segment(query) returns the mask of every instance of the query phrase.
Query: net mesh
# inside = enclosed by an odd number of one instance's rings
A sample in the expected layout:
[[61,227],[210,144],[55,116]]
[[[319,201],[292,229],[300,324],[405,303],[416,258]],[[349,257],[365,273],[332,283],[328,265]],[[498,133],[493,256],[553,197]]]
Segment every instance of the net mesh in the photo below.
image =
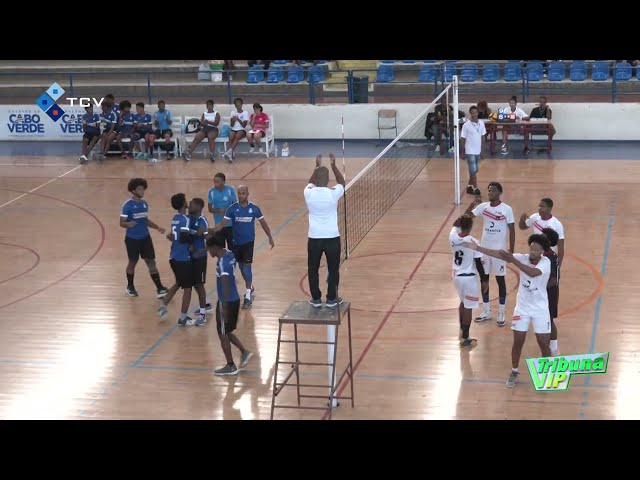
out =
[[[341,264],[406,190],[425,167],[433,154],[433,145],[427,139],[426,130],[429,113],[433,112],[438,97],[409,124],[407,128],[402,132],[348,184],[344,196],[340,201],[338,211],[340,232],[342,241]],[[444,94],[448,93],[449,86]]]

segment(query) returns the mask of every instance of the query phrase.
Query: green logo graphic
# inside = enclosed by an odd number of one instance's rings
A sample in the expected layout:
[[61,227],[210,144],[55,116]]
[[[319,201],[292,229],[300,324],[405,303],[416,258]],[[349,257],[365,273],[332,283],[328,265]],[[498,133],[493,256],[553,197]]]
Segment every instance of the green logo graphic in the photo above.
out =
[[583,354],[566,356],[535,358],[526,359],[527,367],[534,387],[536,391],[567,391],[573,375],[606,374],[610,352],[602,353]]

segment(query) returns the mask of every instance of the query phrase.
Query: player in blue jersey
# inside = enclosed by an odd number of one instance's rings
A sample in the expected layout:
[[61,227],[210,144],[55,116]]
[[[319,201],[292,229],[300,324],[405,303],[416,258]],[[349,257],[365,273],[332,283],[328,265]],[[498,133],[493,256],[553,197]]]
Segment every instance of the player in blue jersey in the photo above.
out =
[[[221,344],[227,363],[226,365],[214,371],[215,375],[237,375],[240,369],[245,368],[253,354],[247,350],[233,332],[237,326],[240,306],[240,297],[236,286],[235,275],[236,258],[233,253],[224,248],[225,243],[223,239],[214,235],[207,240],[206,245],[211,256],[218,259],[216,269],[218,301],[216,307],[216,325]],[[231,344],[237,347],[241,353],[239,368],[235,364],[231,349]]]
[[152,222],[148,217],[149,210],[147,202],[143,198],[145,192],[148,187],[147,181],[142,178],[134,178],[129,181],[128,190],[133,196],[124,203],[120,217],[120,227],[126,228],[125,243],[129,260],[126,268],[127,282],[127,295],[137,298],[138,294],[134,286],[134,270],[140,257],[146,262],[152,279],[157,287],[157,298],[162,298],[169,290],[162,285],[155,260],[155,252],[149,228],[157,229],[161,234],[165,234],[165,229]]
[[193,238],[190,232],[190,221],[187,215],[187,202],[186,197],[182,192],[171,196],[171,206],[176,212],[172,219],[171,226],[171,245],[169,262],[176,279],[176,283],[183,291],[183,295],[180,316],[178,320],[178,324],[184,326],[191,326],[196,324],[196,321],[188,316],[188,311],[191,300],[191,295],[194,284],[191,257]]
[[233,231],[234,253],[244,279],[246,284],[246,291],[243,306],[246,309],[251,308],[252,302],[252,295],[255,290],[252,281],[252,265],[254,249],[255,235],[255,221],[257,218],[269,240],[272,249],[275,245],[269,227],[259,207],[248,200],[249,193],[247,185],[240,185],[237,191],[238,201],[229,207],[223,218],[222,222],[216,225],[213,230],[214,234],[224,228],[229,221],[233,222]]
[[[213,213],[214,225],[221,223],[228,208],[233,204],[237,202],[236,190],[231,186],[226,185],[226,176],[220,172],[214,176],[214,187],[209,190],[208,195],[208,212]],[[221,229],[216,235],[222,238],[226,241],[226,248],[233,251],[233,233],[232,229],[233,221],[229,220],[224,228]]]
[[101,138],[101,154],[99,158],[100,163],[104,160],[111,144],[116,137],[118,121],[119,118],[117,113],[110,105],[103,102],[101,118],[101,122],[105,124]]
[[[132,138],[135,123],[134,116],[131,112],[131,103],[127,100],[120,102],[120,112],[118,126],[118,132],[116,136],[116,140],[122,152],[122,157],[125,159],[130,159],[129,154],[131,151],[132,145]],[[128,142],[124,142],[127,146],[125,151],[122,139],[128,139]]]
[[137,143],[141,139],[145,139],[145,149],[144,158],[149,159],[153,157],[155,142],[155,135],[153,132],[153,123],[152,116],[145,112],[145,104],[139,101],[136,105],[136,114],[134,115],[135,129],[132,139]]
[[93,111],[93,106],[91,105],[85,108],[86,113],[82,116],[81,121],[84,130],[82,149],[82,154],[79,160],[81,164],[88,163],[88,156],[95,146],[100,137],[100,116]]

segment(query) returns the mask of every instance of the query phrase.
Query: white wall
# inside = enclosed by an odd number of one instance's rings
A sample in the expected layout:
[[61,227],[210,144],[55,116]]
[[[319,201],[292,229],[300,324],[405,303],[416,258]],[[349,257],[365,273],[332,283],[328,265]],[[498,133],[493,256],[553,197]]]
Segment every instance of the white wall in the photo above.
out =
[[[398,127],[400,133],[428,104],[373,104],[287,105],[262,104],[266,113],[274,116],[274,122],[276,139],[335,139],[341,137],[341,118],[344,118],[345,139],[377,139],[377,111],[384,108],[398,110]],[[640,103],[595,103],[561,104],[550,104],[553,111],[553,121],[557,131],[556,140],[640,140]],[[15,105],[11,106],[0,106],[0,140],[78,140],[83,134],[71,132],[63,119],[54,124],[36,105]],[[40,114],[42,125],[38,134],[20,133],[10,132],[10,112],[16,111]],[[204,105],[167,105],[175,116],[199,117],[204,109]],[[229,115],[233,106],[220,104],[215,107],[224,116]],[[528,113],[536,104],[519,104]],[[460,110],[467,112],[470,105],[461,103]],[[489,104],[494,112],[502,105]]]

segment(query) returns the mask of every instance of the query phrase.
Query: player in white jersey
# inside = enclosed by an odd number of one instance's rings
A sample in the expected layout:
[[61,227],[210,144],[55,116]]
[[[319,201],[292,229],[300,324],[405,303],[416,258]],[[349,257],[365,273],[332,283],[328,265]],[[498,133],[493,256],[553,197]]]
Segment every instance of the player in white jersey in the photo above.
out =
[[[483,232],[480,243],[484,247],[499,250],[507,250],[507,230],[509,239],[509,252],[513,253],[515,245],[515,225],[512,207],[500,201],[503,188],[499,182],[490,182],[488,189],[488,197],[489,201],[480,203],[479,196],[466,211],[472,215],[483,219]],[[506,262],[498,258],[483,257],[484,273],[482,280],[488,282],[488,278],[492,273],[495,277],[499,290],[499,309],[497,321],[497,325],[501,327],[505,325],[505,314],[507,290],[505,278],[506,272]],[[489,300],[489,286],[483,292],[483,313],[474,319],[479,322],[493,319]]]
[[[476,272],[483,272],[483,267],[481,261],[482,256],[480,252],[472,250],[463,246],[464,242],[473,242],[479,245],[479,241],[470,235],[473,225],[473,218],[468,215],[463,215],[456,220],[449,236],[449,240],[453,256],[452,261],[452,268],[453,282],[460,298],[459,311],[459,319],[462,336],[460,347],[471,347],[477,344],[476,339],[470,338],[469,333],[472,317],[472,309],[479,307],[480,288]],[[483,287],[487,286],[486,281]]]
[[553,201],[549,198],[544,198],[539,202],[538,212],[529,216],[525,213],[522,214],[519,221],[519,227],[522,231],[528,228],[533,228],[533,233],[542,234],[543,228],[550,228],[557,232],[559,238],[557,246],[551,248],[558,256],[558,268],[562,265],[564,254],[564,228],[562,224],[557,218],[552,215]]
[[506,385],[510,388],[514,388],[519,373],[518,366],[529,325],[532,324],[543,357],[551,357],[550,340],[551,325],[547,292],[547,286],[550,275],[551,261],[542,254],[550,248],[549,241],[545,235],[539,234],[533,234],[528,238],[529,254],[514,254],[501,250],[488,249],[471,242],[465,242],[464,246],[478,251],[494,258],[500,258],[509,263],[513,263],[521,272],[516,304],[513,315],[512,328],[514,335],[512,350],[512,370]]

